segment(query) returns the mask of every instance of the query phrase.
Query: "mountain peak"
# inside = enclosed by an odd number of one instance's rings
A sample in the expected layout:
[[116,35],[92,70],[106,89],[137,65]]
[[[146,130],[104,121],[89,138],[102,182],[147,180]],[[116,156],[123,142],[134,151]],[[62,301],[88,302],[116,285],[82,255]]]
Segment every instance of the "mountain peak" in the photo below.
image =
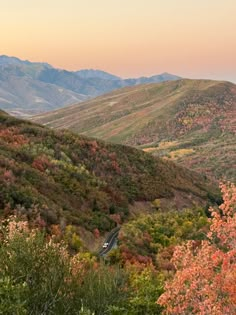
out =
[[0,55],[0,65],[19,64],[25,63],[29,63],[29,61],[25,61],[18,59],[20,58],[4,55]]
[[98,78],[108,80],[120,80],[121,78],[115,75],[109,73],[102,70],[94,69],[82,69],[80,70],[75,72],[78,76],[85,79],[92,78]]
[[49,67],[51,67],[51,65],[47,63],[36,62],[32,62],[28,60],[23,60],[19,58],[13,56],[1,55],[0,56],[0,65],[31,65],[31,64],[36,65],[43,65]]

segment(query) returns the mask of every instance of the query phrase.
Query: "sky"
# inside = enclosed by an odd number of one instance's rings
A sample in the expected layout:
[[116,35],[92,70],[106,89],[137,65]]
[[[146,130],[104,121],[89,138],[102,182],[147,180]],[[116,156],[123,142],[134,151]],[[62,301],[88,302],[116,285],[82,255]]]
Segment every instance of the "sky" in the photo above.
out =
[[124,77],[130,77],[147,76],[167,72],[190,78],[204,78],[221,79],[236,82],[236,0],[0,0],[0,54],[13,56],[34,61],[47,62],[58,68],[77,70],[87,68],[100,69]]

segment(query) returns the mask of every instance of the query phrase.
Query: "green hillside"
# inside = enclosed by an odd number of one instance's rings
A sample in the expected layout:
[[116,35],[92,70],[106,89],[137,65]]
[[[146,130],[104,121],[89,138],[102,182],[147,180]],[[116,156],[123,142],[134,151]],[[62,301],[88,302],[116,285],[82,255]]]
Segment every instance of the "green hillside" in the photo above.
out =
[[42,123],[54,128],[67,128],[76,132],[114,142],[139,147],[156,155],[167,157],[187,167],[213,176],[219,179],[225,177],[232,181],[236,180],[235,164],[236,158],[236,87],[233,83],[207,80],[180,80],[176,81],[142,85],[129,88],[125,88],[95,99],[36,117],[35,121]]
[[136,201],[142,202],[144,208],[146,203],[157,199],[163,208],[171,207],[179,209],[197,204],[204,205],[208,202],[216,200],[218,191],[206,178],[177,166],[170,161],[164,161],[140,150],[122,145],[110,144],[74,134],[68,131],[56,131],[25,121],[16,119],[0,111],[0,210],[2,216],[7,216],[12,213],[23,215],[33,222],[41,220],[49,227],[58,223],[61,227],[71,224],[93,232],[97,227],[100,232],[110,231],[115,225],[115,218],[119,217],[122,222],[128,218],[130,207],[134,207]]

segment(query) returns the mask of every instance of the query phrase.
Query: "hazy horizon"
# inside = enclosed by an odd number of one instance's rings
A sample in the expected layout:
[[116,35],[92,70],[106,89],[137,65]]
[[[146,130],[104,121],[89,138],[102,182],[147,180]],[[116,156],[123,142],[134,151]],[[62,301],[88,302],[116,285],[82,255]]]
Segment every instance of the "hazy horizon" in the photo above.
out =
[[130,77],[149,76],[166,72],[189,78],[225,80],[236,82],[236,22],[235,18],[236,10],[236,2],[232,0],[199,1],[183,0],[166,0],[165,2],[157,0],[133,0],[116,2],[105,0],[98,1],[94,0],[81,1],[71,0],[32,1],[26,0],[7,0],[1,5],[0,22],[1,29],[6,30],[2,35],[0,54],[26,59],[35,62],[46,62],[55,67],[69,70],[92,69],[98,69],[109,72],[124,78]]

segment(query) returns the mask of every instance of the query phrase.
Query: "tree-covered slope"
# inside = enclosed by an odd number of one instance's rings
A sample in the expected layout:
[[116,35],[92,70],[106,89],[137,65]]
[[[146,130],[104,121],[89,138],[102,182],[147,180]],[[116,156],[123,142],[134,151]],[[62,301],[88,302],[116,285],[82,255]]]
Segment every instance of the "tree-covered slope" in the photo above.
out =
[[92,231],[97,228],[101,231],[107,231],[114,227],[118,216],[121,221],[128,217],[130,205],[138,201],[146,202],[159,199],[163,207],[173,206],[179,208],[195,204],[204,204],[217,198],[218,190],[203,177],[195,173],[177,166],[170,161],[164,161],[140,150],[122,145],[110,144],[74,134],[68,131],[54,131],[32,123],[14,118],[0,111],[0,205],[1,215],[5,216],[13,212],[26,215],[29,220],[38,221],[43,219],[47,226],[59,223],[62,227],[69,223]]

